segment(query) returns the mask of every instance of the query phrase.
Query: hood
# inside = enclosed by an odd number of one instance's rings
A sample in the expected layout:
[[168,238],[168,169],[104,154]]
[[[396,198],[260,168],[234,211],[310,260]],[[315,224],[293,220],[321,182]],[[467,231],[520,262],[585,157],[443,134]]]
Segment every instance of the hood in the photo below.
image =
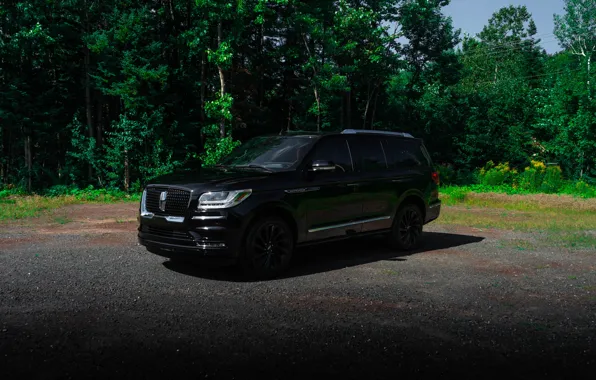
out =
[[241,188],[249,183],[262,180],[267,178],[274,174],[257,170],[250,170],[205,168],[199,169],[190,169],[182,170],[155,178],[146,184],[149,185],[173,185],[186,187],[195,190],[201,190],[207,188],[220,188],[223,190],[231,190]]

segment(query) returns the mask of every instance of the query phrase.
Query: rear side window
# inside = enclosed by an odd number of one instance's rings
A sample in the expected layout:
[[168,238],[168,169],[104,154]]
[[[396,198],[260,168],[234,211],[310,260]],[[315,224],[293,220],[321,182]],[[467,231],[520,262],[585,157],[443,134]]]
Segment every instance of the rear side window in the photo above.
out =
[[428,165],[428,161],[423,152],[419,141],[413,140],[394,138],[389,138],[384,141],[385,152],[387,157],[388,165],[390,169],[395,169],[407,167],[413,167],[425,165]]
[[354,165],[355,171],[366,172],[375,172],[387,170],[387,165],[381,139],[374,136],[357,136],[359,137],[354,137],[349,140],[350,149]]

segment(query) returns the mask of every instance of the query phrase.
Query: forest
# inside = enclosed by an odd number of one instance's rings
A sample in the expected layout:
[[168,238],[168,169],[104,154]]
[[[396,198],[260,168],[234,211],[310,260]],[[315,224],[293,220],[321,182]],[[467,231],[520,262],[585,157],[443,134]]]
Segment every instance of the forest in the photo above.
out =
[[[298,131],[325,132],[349,128],[404,131],[424,139],[435,163],[441,166],[444,181],[463,185],[477,183],[480,176],[492,173],[490,184],[507,182],[508,173],[554,166],[565,179],[593,186],[596,182],[596,83],[592,62],[596,52],[596,2],[592,0],[565,0],[565,13],[553,15],[555,30],[539,30],[526,6],[508,6],[495,12],[478,35],[464,35],[442,11],[450,0],[59,0],[0,0],[0,188],[18,188],[28,192],[63,187],[118,189],[137,192],[145,182],[196,160],[210,166],[251,136]],[[562,50],[549,55],[540,43],[557,40]]]

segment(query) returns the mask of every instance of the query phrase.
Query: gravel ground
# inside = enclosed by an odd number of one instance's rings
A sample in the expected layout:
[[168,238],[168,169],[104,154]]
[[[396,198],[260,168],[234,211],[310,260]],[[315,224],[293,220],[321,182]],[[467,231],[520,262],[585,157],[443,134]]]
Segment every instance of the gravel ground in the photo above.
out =
[[[467,378],[554,378],[589,377],[596,367],[596,251],[576,249],[572,250],[552,249],[538,241],[537,235],[450,227],[436,223],[428,226],[423,249],[402,257],[370,239],[300,251],[290,272],[283,278],[266,282],[245,282],[231,269],[178,264],[148,253],[135,242],[134,205],[101,206],[104,214],[88,205],[70,208],[71,224],[51,225],[40,222],[24,226],[0,226],[0,379],[165,378],[263,378],[296,379],[319,374],[350,379],[421,378],[451,375]],[[114,212],[123,217],[117,222],[113,219]]]

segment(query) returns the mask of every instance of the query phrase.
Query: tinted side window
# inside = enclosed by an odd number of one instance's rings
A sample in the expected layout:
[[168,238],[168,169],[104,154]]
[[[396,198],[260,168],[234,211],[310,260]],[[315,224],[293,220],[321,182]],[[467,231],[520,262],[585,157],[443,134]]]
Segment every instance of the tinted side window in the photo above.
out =
[[322,160],[330,161],[337,165],[336,172],[342,173],[343,172],[352,172],[353,170],[351,157],[346,140],[342,137],[329,137],[323,139],[316,144],[313,154],[311,157],[311,161]]
[[429,164],[423,153],[419,142],[415,140],[410,140],[395,138],[390,138],[384,141],[385,150],[387,157],[388,164],[391,169],[419,166]]
[[383,148],[380,138],[371,136],[358,136],[349,140],[350,144],[350,149],[354,165],[356,171],[367,172],[383,171],[387,169],[387,165]]

